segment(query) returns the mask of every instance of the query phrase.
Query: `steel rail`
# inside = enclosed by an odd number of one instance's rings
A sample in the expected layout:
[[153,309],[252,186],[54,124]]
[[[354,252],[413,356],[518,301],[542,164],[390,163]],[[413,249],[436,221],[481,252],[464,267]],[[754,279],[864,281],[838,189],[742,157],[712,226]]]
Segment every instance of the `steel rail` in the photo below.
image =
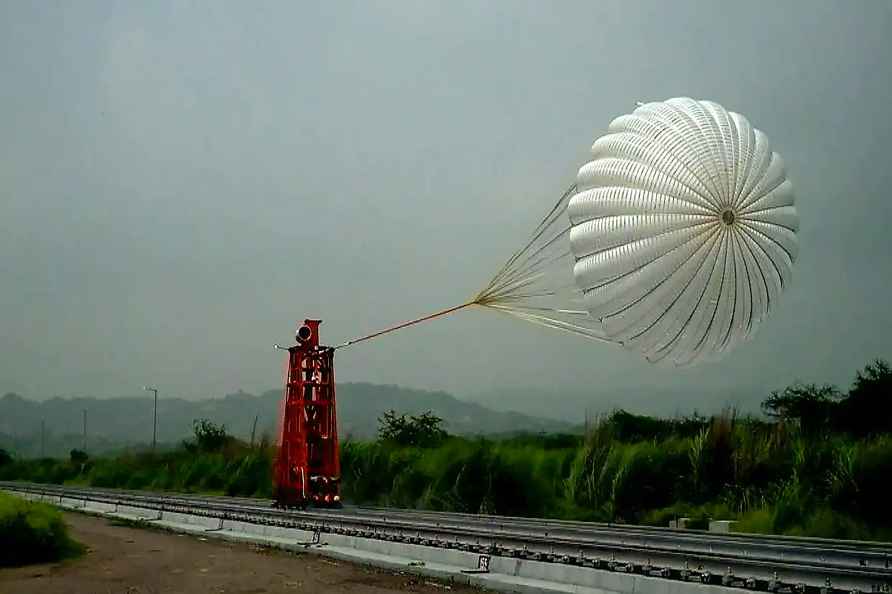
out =
[[[650,545],[654,542],[669,540],[675,548],[684,548],[684,543],[690,543],[685,550],[699,550],[703,552],[718,552],[726,546],[753,556],[766,551],[772,556],[785,559],[837,564],[852,567],[876,566],[887,567],[892,561],[892,544],[867,541],[848,541],[767,535],[723,534],[665,528],[510,517],[368,507],[351,507],[340,511],[313,510],[316,515],[337,520],[348,514],[386,521],[402,518],[421,519],[441,525],[472,525],[499,530],[526,528],[533,531],[542,531],[544,536],[592,536],[601,538],[605,536],[622,544]],[[168,498],[173,497],[189,501],[218,501],[263,509],[272,504],[270,500],[250,498],[210,498],[184,494],[163,494]],[[115,495],[121,491],[92,488],[90,492],[100,492]],[[131,495],[157,496],[157,493],[131,491]]]
[[341,510],[288,511],[271,508],[271,501],[260,499],[198,496],[182,494],[0,482],[0,489],[33,493],[61,500],[65,498],[228,519],[298,528],[319,533],[343,534],[466,550],[486,554],[579,565],[763,590],[829,594],[888,591],[892,582],[892,545],[873,542],[729,534],[620,525],[381,508],[348,507]]

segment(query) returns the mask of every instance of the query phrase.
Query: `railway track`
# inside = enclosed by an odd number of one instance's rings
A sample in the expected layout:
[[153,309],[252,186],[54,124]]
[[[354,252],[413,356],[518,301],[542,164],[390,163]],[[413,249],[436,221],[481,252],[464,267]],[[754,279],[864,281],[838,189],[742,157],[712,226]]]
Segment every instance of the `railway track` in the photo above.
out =
[[495,516],[351,506],[338,510],[287,511],[273,508],[271,500],[0,482],[0,489],[40,495],[46,499],[72,499],[194,515],[305,530],[318,534],[337,534],[479,553],[481,560],[496,556],[568,565],[753,590],[793,594],[850,594],[854,592],[892,592],[892,544],[869,542],[736,534],[720,534],[689,530]]

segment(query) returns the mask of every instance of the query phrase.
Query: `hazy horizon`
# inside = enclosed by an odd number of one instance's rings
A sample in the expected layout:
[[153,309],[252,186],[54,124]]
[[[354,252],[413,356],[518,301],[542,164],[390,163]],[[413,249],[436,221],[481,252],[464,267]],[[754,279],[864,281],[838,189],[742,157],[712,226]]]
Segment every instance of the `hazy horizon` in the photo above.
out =
[[322,341],[334,343],[463,301],[485,283],[573,179],[594,140],[614,117],[633,110],[636,102],[686,96],[717,101],[765,131],[786,162],[801,219],[800,250],[792,285],[754,339],[719,362],[682,369],[653,367],[634,354],[482,311],[464,312],[338,352],[337,379],[444,391],[501,408],[568,419],[618,402],[636,410],[715,410],[730,401],[752,411],[769,392],[798,380],[849,387],[856,370],[876,357],[892,358],[890,183],[887,149],[892,133],[887,111],[892,89],[892,3],[800,2],[781,3],[630,2],[269,3],[3,3],[0,7],[0,66],[5,75],[0,95],[0,390],[39,400],[57,395],[144,396],[142,384],[157,384],[164,395],[192,399],[279,388],[283,359],[271,346],[289,341],[303,317],[323,318]]

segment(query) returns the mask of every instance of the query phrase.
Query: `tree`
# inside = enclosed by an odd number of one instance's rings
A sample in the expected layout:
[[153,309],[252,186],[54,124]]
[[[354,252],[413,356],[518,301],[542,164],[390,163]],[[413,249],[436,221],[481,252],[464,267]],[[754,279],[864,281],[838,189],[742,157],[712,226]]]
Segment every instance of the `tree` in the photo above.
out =
[[804,432],[812,432],[827,428],[833,411],[840,399],[840,392],[836,387],[828,384],[822,385],[797,383],[786,388],[782,392],[774,391],[762,404],[763,411],[768,415],[785,422],[796,422]]
[[87,462],[88,458],[89,458],[87,453],[81,450],[77,449],[72,449],[70,452],[70,462],[75,465],[81,465]]
[[877,359],[857,372],[854,383],[847,396],[841,403],[840,423],[843,429],[856,435],[861,436],[886,432],[892,432],[892,369],[887,361]]
[[379,439],[403,446],[431,447],[436,445],[448,436],[447,432],[441,428],[443,419],[428,411],[418,416],[399,415],[391,410],[384,413],[379,419]]
[[198,449],[203,451],[210,452],[218,451],[222,449],[233,439],[227,434],[225,424],[219,426],[207,419],[197,419],[193,421],[193,429],[195,438],[194,442]]
[[12,456],[4,449],[0,448],[0,466],[3,466],[12,462]]

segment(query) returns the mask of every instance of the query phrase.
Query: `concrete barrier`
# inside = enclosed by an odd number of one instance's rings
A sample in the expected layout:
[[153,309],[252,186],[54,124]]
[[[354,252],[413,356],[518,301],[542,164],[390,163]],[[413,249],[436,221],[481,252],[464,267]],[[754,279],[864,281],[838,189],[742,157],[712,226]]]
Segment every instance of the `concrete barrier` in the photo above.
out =
[[690,518],[685,517],[683,518],[679,518],[676,520],[669,520],[669,528],[682,529],[687,529],[690,522]]
[[224,520],[218,529],[214,529],[221,537],[252,542],[260,542],[268,540],[278,545],[302,545],[311,542],[314,533],[298,529],[275,526],[268,526],[233,520]]
[[164,527],[177,531],[192,533],[203,533],[211,529],[218,529],[220,524],[220,519],[190,514],[175,512],[165,512],[161,513],[159,519],[152,521],[153,525]]
[[83,509],[88,512],[99,513],[115,513],[117,510],[117,504],[113,503],[87,500]]
[[375,554],[402,558],[412,561],[438,563],[465,569],[472,569],[477,568],[478,554],[452,549],[448,549],[368,538],[331,534],[320,534],[321,545],[352,549]]
[[158,510],[135,506],[119,505],[116,512],[110,513],[109,515],[120,519],[141,521],[156,520],[160,520],[163,514]]
[[63,497],[58,505],[65,508],[70,509],[80,509],[85,507],[86,503],[83,499],[69,498]]
[[719,533],[728,533],[733,531],[735,526],[737,522],[732,520],[718,520],[714,521],[709,521],[709,531]]
[[491,572],[540,582],[555,583],[592,588],[602,592],[625,593],[636,593],[633,575],[603,571],[587,568],[569,565],[503,557],[493,557],[490,562]]

